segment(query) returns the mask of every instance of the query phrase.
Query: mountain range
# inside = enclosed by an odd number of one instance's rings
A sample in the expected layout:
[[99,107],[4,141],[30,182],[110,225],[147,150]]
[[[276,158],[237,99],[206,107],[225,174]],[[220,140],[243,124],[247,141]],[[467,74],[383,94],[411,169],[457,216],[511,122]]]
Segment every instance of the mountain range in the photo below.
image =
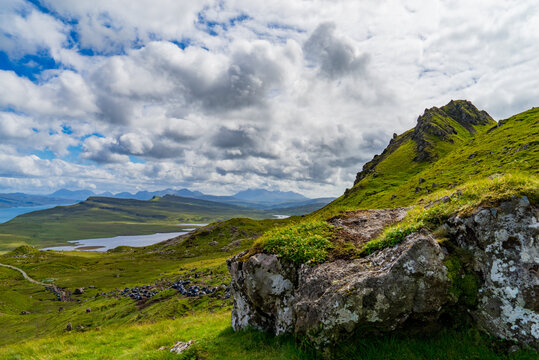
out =
[[35,195],[20,193],[0,194],[0,208],[21,207],[28,207],[53,204],[63,205],[86,200],[91,197],[105,197],[123,199],[149,200],[155,197],[162,197],[166,195],[173,195],[186,198],[191,198],[216,202],[221,203],[258,209],[276,209],[307,206],[310,209],[319,208],[331,202],[335,198],[318,198],[310,199],[298,193],[290,191],[286,192],[278,191],[271,191],[263,189],[249,189],[242,191],[230,196],[221,196],[205,194],[199,191],[192,191],[188,189],[169,189],[171,188],[157,191],[139,191],[136,193],[122,192],[114,194],[108,192],[97,194],[90,190],[75,190],[61,189],[50,194],[44,195]]

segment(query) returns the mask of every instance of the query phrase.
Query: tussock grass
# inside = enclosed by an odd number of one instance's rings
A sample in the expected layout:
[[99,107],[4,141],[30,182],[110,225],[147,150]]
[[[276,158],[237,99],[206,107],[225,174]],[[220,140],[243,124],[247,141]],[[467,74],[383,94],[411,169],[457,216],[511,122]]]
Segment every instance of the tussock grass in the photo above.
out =
[[[413,207],[403,221],[397,224],[387,227],[381,235],[367,243],[363,249],[363,253],[369,254],[377,250],[396,245],[405,239],[410,234],[422,228],[434,231],[450,217],[458,215],[462,216],[469,215],[472,211],[481,206],[497,206],[500,202],[514,198],[526,196],[530,202],[535,203],[539,202],[539,180],[534,176],[518,173],[501,175],[469,182],[452,190],[442,190],[423,198],[418,201],[419,205]],[[427,204],[426,208],[423,204]]]
[[262,237],[257,240],[255,247],[270,253],[274,253],[284,259],[297,264],[304,263],[314,264],[323,262],[326,258],[329,250],[334,246],[331,241],[333,226],[324,221],[308,221],[282,227],[266,232]]

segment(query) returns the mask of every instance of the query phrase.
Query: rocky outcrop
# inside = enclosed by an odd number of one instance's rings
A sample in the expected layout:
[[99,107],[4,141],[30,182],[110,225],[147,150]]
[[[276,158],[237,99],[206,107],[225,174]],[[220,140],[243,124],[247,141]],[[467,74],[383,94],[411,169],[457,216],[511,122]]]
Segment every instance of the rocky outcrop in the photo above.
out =
[[441,247],[430,235],[416,234],[409,237],[398,246],[381,251],[365,258],[351,261],[340,260],[315,266],[303,266],[296,268],[279,260],[276,255],[260,254],[253,255],[245,262],[238,261],[243,254],[229,260],[228,264],[231,272],[234,304],[232,318],[232,325],[235,330],[252,327],[278,334],[291,333],[307,337],[310,342],[322,347],[332,344],[361,327],[369,326],[369,331],[390,331],[398,328],[409,320],[426,323],[436,320],[443,305],[450,301],[448,293],[450,282],[442,262],[444,257]]
[[247,253],[244,252],[229,260],[227,264],[232,275],[232,283],[231,287],[233,295],[232,328],[236,330],[252,327],[279,335],[293,331],[293,318],[292,303],[297,285],[297,269],[292,265],[280,261],[275,254],[257,254],[251,257],[245,262],[238,260]]
[[414,161],[427,161],[435,159],[435,155],[429,137],[435,136],[440,140],[453,143],[453,135],[457,135],[457,131],[451,122],[455,122],[472,134],[476,133],[474,126],[492,124],[496,123],[489,114],[485,111],[477,109],[471,102],[464,100],[451,100],[448,104],[440,108],[436,107],[425,109],[424,114],[418,117],[417,124],[410,137],[416,142],[417,154]]
[[[538,295],[539,291],[538,269],[539,265],[537,212],[524,197],[500,205],[494,208],[482,208],[464,218],[454,217],[443,226],[451,239],[439,243],[428,232],[411,234],[399,245],[376,252],[364,258],[352,260],[338,260],[314,266],[305,265],[294,266],[271,254],[255,254],[244,261],[245,252],[227,261],[232,277],[232,290],[233,302],[232,325],[235,330],[251,327],[277,334],[291,333],[320,349],[326,349],[353,334],[381,333],[402,329],[429,330],[442,314],[457,316],[470,313],[479,328],[497,337],[514,340],[536,347],[539,339]],[[465,268],[471,273],[474,294],[467,293],[472,300],[464,302],[456,290],[463,275],[447,263],[457,255],[459,263],[469,261]],[[465,259],[454,252],[469,254]],[[465,311],[454,311],[456,307]]]
[[363,332],[386,332],[400,328],[410,320],[427,325],[436,320],[443,305],[450,301],[448,294],[450,283],[446,270],[442,263],[444,256],[441,248],[431,236],[417,234],[409,237],[398,246],[381,251],[363,259],[351,261],[342,260],[313,267],[305,267],[300,270],[299,281],[293,308],[295,317],[294,330],[296,335],[305,336],[314,344],[321,348],[336,343],[343,338],[361,328]]
[[448,224],[448,228],[458,245],[472,253],[474,272],[479,275],[481,280],[478,292],[478,302],[477,309],[471,312],[479,327],[496,337],[514,340],[537,347],[539,343],[539,233],[538,212],[530,204],[527,198],[523,197],[503,204],[496,208],[484,208],[469,217],[451,219]]

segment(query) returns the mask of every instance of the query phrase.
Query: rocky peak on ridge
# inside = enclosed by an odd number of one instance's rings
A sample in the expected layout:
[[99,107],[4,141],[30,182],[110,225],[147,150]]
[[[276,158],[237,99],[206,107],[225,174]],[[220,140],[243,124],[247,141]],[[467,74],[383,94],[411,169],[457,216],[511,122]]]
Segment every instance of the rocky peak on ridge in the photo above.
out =
[[457,135],[458,131],[455,127],[462,126],[469,134],[474,134],[477,132],[474,126],[486,125],[495,123],[494,119],[484,110],[478,110],[470,101],[464,100],[451,100],[448,104],[440,108],[434,107],[425,110],[424,114],[418,117],[416,126],[413,130],[411,137],[417,144],[417,156],[413,159],[416,161],[427,161],[436,159],[433,142],[429,138],[433,136],[443,141],[454,142],[452,135]]
[[447,104],[439,108],[433,107],[425,110],[423,114],[418,117],[416,126],[411,130],[399,135],[394,134],[389,144],[380,155],[375,155],[371,161],[366,163],[356,177],[354,184],[355,185],[369,174],[374,173],[377,165],[389,155],[399,149],[401,145],[410,140],[415,141],[416,154],[413,160],[417,162],[428,161],[433,161],[437,159],[436,142],[441,141],[452,143],[460,137],[468,137],[477,133],[476,126],[482,126],[496,123],[494,119],[484,110],[480,110],[469,101],[465,100],[452,100]]

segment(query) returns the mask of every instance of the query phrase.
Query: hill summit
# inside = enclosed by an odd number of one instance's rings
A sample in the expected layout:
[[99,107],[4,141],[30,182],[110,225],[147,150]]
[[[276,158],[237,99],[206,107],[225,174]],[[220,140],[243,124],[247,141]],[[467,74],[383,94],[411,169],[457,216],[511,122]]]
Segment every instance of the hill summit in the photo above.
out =
[[362,170],[357,174],[354,185],[373,172],[377,165],[397,150],[413,141],[415,155],[412,160],[416,162],[437,160],[446,153],[451,144],[458,144],[469,139],[487,126],[492,126],[497,123],[486,111],[477,109],[469,100],[451,100],[448,104],[439,108],[433,107],[425,110],[423,114],[419,116],[415,127],[401,135],[394,134],[387,148],[379,155],[375,155],[373,159],[364,165]]

